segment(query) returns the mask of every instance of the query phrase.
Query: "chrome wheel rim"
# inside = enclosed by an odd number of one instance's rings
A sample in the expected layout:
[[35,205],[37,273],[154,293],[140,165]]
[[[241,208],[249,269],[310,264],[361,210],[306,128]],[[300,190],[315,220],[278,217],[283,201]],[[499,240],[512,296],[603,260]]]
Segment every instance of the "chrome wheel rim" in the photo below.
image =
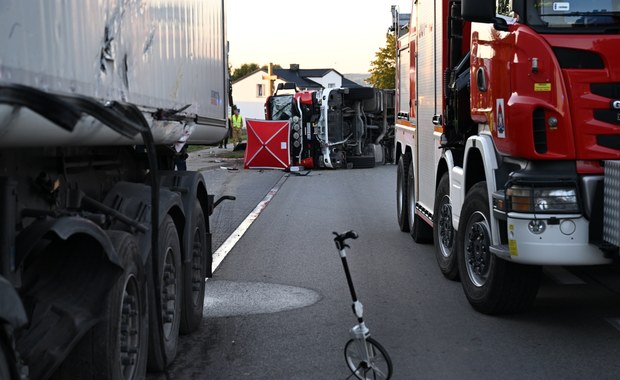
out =
[[475,212],[469,219],[466,230],[465,252],[466,267],[469,278],[474,285],[478,287],[484,286],[487,282],[490,270],[491,253],[489,249],[491,241],[490,240],[489,225],[485,216],[480,212]]
[[440,251],[443,257],[448,258],[452,255],[452,247],[453,249],[455,231],[452,225],[452,216],[450,200],[448,196],[444,196],[441,201],[441,204],[439,209],[438,226],[439,241]]

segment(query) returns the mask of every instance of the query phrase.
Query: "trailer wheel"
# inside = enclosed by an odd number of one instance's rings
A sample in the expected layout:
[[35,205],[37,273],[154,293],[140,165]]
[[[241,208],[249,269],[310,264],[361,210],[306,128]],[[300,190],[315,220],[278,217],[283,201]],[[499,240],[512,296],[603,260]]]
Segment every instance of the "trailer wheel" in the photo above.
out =
[[410,161],[408,154],[404,155],[401,155],[398,161],[397,168],[396,195],[396,199],[398,223],[402,232],[409,232],[409,220],[407,210],[407,177],[406,175],[409,169]]
[[409,231],[414,241],[421,244],[432,242],[432,229],[416,212],[417,196],[415,186],[414,166],[411,164],[408,169],[406,190],[407,188],[407,194],[406,201],[409,218]]
[[191,259],[189,263],[184,265],[184,272],[183,276],[184,286],[182,305],[180,333],[187,334],[197,330],[202,322],[204,301],[205,283],[207,269],[207,265],[211,262],[208,259],[211,254],[211,242],[207,238],[207,226],[205,222],[204,214],[200,203],[197,199],[195,202],[192,220],[189,228],[193,237],[190,249]]
[[148,337],[147,287],[144,270],[134,237],[126,232],[112,231],[108,234],[118,253],[124,272],[110,291],[105,304],[104,319],[89,331],[72,351],[56,373],[54,378],[65,379],[125,379],[144,379],[146,372]]
[[541,267],[515,264],[497,257],[490,252],[491,236],[488,196],[485,182],[480,182],[473,186],[467,194],[461,214],[457,235],[457,249],[459,272],[463,288],[470,304],[478,311],[487,314],[499,314],[520,312],[528,308],[536,296],[541,277]]
[[157,314],[151,313],[150,330],[158,333],[150,335],[149,344],[149,355],[148,366],[149,370],[162,372],[174,359],[177,351],[180,320],[182,285],[181,251],[178,233],[171,215],[166,215],[160,226],[159,233],[159,255],[158,259],[159,273],[161,308],[154,311],[161,314],[161,326]]
[[440,180],[436,193],[433,216],[434,227],[433,230],[433,236],[435,248],[435,254],[440,270],[445,277],[451,280],[458,280],[459,277],[457,255],[455,249],[455,236],[456,232],[453,227],[452,222],[452,208],[450,199],[449,176],[446,172]]

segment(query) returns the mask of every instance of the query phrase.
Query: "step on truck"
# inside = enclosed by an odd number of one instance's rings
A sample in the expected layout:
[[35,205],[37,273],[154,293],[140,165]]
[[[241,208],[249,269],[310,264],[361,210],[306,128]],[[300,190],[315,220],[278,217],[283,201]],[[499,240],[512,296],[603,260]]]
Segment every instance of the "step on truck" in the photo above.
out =
[[115,1],[74,0],[62,1],[4,0],[0,4],[0,379],[143,379],[147,369],[162,372],[175,358],[179,333],[190,333],[202,325],[205,278],[211,275],[211,235],[209,218],[216,203],[200,173],[174,170],[185,144],[213,144],[225,137],[229,90],[224,0]]
[[397,116],[395,136],[397,171],[397,216],[401,231],[408,231],[416,242],[434,242],[438,266],[445,277],[460,280],[469,303],[478,311],[490,314],[516,312],[526,309],[536,297],[543,265],[607,265],[618,259],[620,212],[620,24],[620,2],[607,0],[579,1],[507,0],[436,0],[412,2],[411,14],[405,16],[392,7],[397,44]]

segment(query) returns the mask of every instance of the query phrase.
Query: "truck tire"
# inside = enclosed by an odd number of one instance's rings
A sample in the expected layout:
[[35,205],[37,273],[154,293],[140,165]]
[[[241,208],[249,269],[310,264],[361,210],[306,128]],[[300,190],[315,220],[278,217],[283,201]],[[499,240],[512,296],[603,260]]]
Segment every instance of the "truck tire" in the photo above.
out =
[[468,300],[474,309],[485,314],[502,314],[519,312],[528,308],[536,297],[541,278],[541,267],[515,264],[497,257],[490,252],[491,237],[490,218],[487,188],[485,182],[479,182],[470,189],[465,198],[457,233],[457,251],[459,272],[463,288]]
[[[182,285],[181,251],[179,237],[173,219],[167,214],[161,223],[159,231],[159,250],[160,254],[158,258],[160,291],[160,309],[154,311],[162,316],[151,313],[149,326],[151,332],[158,331],[150,334],[149,347],[148,370],[162,372],[176,357],[180,324]],[[158,305],[152,305],[153,309]],[[161,319],[162,324],[158,323]]]
[[455,247],[455,238],[456,232],[453,227],[452,222],[452,208],[450,198],[450,186],[448,173],[444,173],[440,180],[436,192],[433,216],[433,237],[435,248],[435,255],[440,269],[442,273],[447,279],[454,280],[458,280],[459,276],[457,257]]
[[183,334],[187,334],[197,330],[202,322],[204,302],[205,282],[207,271],[207,266],[212,261],[208,258],[212,254],[211,241],[207,237],[207,226],[205,222],[204,214],[200,202],[196,199],[190,225],[188,227],[193,235],[192,246],[188,248],[191,255],[190,263],[184,264],[183,273],[184,289],[182,301],[180,332]]
[[147,289],[145,271],[133,236],[125,232],[112,231],[108,234],[118,253],[124,272],[110,291],[105,304],[104,319],[92,328],[81,340],[65,360],[54,376],[53,379],[86,379],[90,380],[121,379],[141,379],[145,378],[148,349],[148,330]]
[[401,155],[398,161],[397,168],[396,195],[397,214],[399,227],[402,232],[409,232],[409,220],[407,210],[407,174],[410,163],[410,159],[407,153],[406,155]]
[[406,190],[407,189],[406,203],[407,205],[407,212],[409,216],[409,228],[410,234],[415,242],[420,244],[429,243],[431,242],[433,238],[431,225],[429,225],[415,212],[417,200],[417,196],[415,188],[415,183],[414,166],[411,164],[408,169]]
[[344,99],[357,101],[358,100],[367,100],[375,98],[375,89],[371,87],[353,87],[348,89],[348,94],[345,94]]
[[369,168],[374,168],[376,163],[375,160],[375,156],[373,155],[368,155],[364,156],[351,156],[347,157],[347,163],[353,164],[352,165],[354,169]]

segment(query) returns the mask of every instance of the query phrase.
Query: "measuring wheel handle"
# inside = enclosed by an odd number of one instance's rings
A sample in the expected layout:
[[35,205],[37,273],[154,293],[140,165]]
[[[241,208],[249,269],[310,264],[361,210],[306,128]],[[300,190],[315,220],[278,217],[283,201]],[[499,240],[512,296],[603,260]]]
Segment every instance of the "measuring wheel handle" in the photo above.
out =
[[346,244],[346,240],[351,239],[357,239],[359,236],[355,231],[351,230],[340,234],[334,231],[333,234],[337,236],[334,239],[336,245],[338,250],[342,250],[345,248],[351,248]]

